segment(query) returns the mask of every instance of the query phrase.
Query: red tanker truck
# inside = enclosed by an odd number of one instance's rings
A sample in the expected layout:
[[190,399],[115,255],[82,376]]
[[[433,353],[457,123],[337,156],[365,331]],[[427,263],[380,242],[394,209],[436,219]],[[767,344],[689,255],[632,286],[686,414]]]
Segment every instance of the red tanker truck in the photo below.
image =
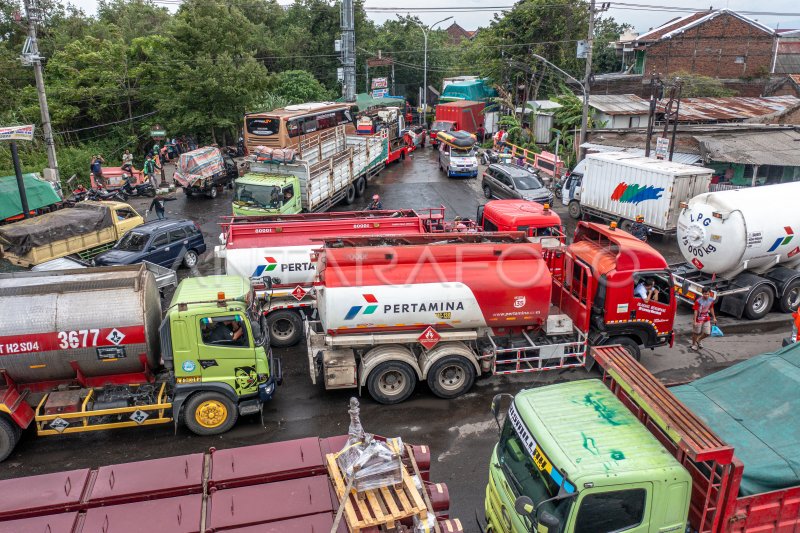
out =
[[[581,366],[585,365],[587,345],[621,344],[638,360],[641,348],[672,344],[676,305],[666,260],[652,247],[613,227],[580,222],[573,243],[565,247],[543,249],[540,244],[530,242],[523,233],[449,234],[375,238],[354,238],[327,242],[318,254],[316,290],[320,320],[307,322],[308,357],[312,381],[322,380],[327,389],[366,387],[373,398],[384,404],[398,403],[409,397],[418,381],[424,381],[439,398],[454,398],[469,390],[477,376],[522,373]],[[644,278],[654,279],[660,291],[658,300],[645,301],[634,296],[634,287]]]

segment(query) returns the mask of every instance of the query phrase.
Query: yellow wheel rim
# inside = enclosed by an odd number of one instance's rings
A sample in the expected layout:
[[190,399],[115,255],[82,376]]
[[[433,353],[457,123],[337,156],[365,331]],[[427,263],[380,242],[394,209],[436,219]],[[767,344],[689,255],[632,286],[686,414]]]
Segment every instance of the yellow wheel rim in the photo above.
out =
[[220,426],[228,419],[228,412],[226,406],[221,402],[217,400],[207,400],[199,405],[195,412],[195,419],[200,425],[206,428],[215,428]]

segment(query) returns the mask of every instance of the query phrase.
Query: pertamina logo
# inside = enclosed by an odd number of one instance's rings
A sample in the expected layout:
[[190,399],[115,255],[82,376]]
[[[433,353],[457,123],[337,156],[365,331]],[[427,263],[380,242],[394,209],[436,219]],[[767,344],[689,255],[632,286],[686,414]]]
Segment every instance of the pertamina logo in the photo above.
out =
[[270,272],[274,271],[277,267],[277,261],[272,257],[264,257],[267,264],[263,265],[258,265],[255,270],[252,276],[257,278],[262,276],[264,272]]
[[768,252],[772,252],[776,250],[779,246],[783,246],[788,244],[793,240],[794,233],[791,227],[787,226],[783,228],[787,236],[777,238],[773,244],[768,250]]
[[374,295],[370,294],[362,294],[362,296],[368,305],[365,306],[359,305],[352,306],[345,317],[345,320],[351,320],[355,318],[363,308],[363,315],[368,315],[372,314],[377,310],[378,306],[378,300]]
[[637,204],[647,200],[656,200],[660,198],[664,188],[656,187],[650,185],[646,186],[642,186],[637,184],[629,184],[622,182],[617,185],[610,198],[621,203],[628,203]]

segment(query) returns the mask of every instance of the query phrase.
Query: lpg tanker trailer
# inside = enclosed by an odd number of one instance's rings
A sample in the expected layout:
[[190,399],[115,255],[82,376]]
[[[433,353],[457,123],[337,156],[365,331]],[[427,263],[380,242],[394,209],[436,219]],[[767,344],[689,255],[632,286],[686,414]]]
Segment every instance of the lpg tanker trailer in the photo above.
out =
[[687,263],[672,266],[676,292],[681,300],[691,303],[698,297],[704,287],[709,287],[720,301],[721,311],[739,318],[743,315],[750,319],[761,319],[772,309],[787,313],[797,309],[800,298],[800,242],[794,233],[800,229],[800,210],[797,206],[797,200],[800,196],[800,182],[790,183],[700,194],[681,206],[677,234],[679,247]]
[[0,275],[0,461],[10,454],[25,429],[33,424],[37,435],[46,436],[183,421],[192,432],[206,436],[230,430],[239,415],[260,412],[262,404],[271,398],[280,379],[280,366],[270,354],[264,330],[258,322],[251,322],[252,293],[248,280],[234,276],[214,276],[186,279],[179,285],[163,320],[159,294],[153,274],[142,265]]
[[[319,320],[308,320],[306,328],[310,374],[314,384],[320,378],[327,389],[366,387],[373,399],[385,404],[399,403],[411,395],[418,381],[426,381],[430,389],[440,398],[454,398],[468,391],[479,375],[526,373],[585,365],[587,345],[620,344],[638,360],[641,348],[672,344],[675,301],[667,263],[657,251],[626,233],[600,224],[579,222],[573,243],[566,247],[544,249],[521,232],[468,234],[456,233],[394,237],[358,237],[327,240],[318,252],[316,288]],[[645,301],[634,296],[634,286],[644,278],[653,278],[661,290],[658,300]]]

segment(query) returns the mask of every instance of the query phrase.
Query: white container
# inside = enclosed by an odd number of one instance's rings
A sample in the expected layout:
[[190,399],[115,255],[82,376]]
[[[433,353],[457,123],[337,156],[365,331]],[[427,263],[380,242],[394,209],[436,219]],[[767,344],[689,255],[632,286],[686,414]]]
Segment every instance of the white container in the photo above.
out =
[[779,264],[790,268],[800,264],[800,236],[794,234],[800,231],[800,182],[788,183],[701,194],[689,201],[689,206],[680,213],[677,234],[679,247],[684,257],[699,270],[725,278],[730,278],[745,270],[761,274]]
[[713,171],[705,168],[615,152],[608,152],[588,155],[581,187],[580,198],[581,207],[587,212],[610,220],[633,221],[639,215],[644,216],[646,225],[661,233],[668,233],[675,231],[680,210],[679,203],[688,201],[696,195],[707,192]]

